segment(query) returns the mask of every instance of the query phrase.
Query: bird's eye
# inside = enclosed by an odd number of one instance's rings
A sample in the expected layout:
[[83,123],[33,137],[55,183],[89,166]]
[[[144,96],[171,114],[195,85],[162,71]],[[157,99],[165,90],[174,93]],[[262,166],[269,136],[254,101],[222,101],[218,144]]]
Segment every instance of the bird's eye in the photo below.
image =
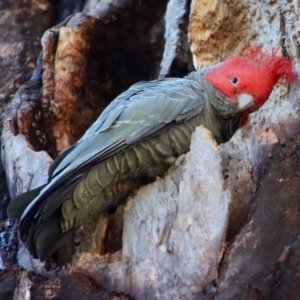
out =
[[231,77],[231,81],[234,85],[235,84],[238,82],[238,78],[234,77],[232,79]]

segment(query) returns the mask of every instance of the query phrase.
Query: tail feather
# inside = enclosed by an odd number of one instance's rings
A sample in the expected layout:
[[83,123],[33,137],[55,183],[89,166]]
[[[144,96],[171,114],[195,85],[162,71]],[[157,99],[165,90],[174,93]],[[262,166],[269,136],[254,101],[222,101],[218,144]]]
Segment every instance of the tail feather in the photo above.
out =
[[[34,258],[38,258],[42,261],[44,261],[51,257],[54,252],[60,248],[64,242],[74,234],[75,230],[74,228],[67,232],[62,232],[61,225],[61,204],[69,197],[72,192],[72,186],[79,180],[75,178],[55,191],[49,194],[45,190],[41,196],[40,191],[46,186],[43,186],[20,195],[11,201],[8,208],[8,214],[10,218],[20,219],[19,230],[19,234],[20,238],[24,243]],[[30,208],[24,213],[29,204]],[[35,201],[36,198],[39,201]]]
[[9,204],[7,209],[7,213],[10,219],[20,219],[23,213],[29,204],[33,201],[35,197],[37,197],[39,193],[45,186],[45,185],[27,192],[20,195],[13,199]]
[[45,261],[50,258],[52,254],[56,251],[63,245],[65,240],[75,233],[75,229],[69,231],[65,233],[62,233],[60,222],[61,215],[59,210],[58,210],[45,220],[34,220],[30,227],[30,229],[27,236],[21,237],[29,251],[35,258],[39,258],[41,261]]

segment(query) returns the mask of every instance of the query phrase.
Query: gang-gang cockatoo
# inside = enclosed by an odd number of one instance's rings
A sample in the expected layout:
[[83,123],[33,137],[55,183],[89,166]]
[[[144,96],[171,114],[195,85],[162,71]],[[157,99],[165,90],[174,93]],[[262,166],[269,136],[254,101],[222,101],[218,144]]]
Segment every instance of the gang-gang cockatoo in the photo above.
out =
[[48,183],[44,186],[21,195],[14,199],[8,207],[8,213],[11,218],[20,218],[19,231],[21,239],[34,257],[45,261],[57,250],[67,236],[96,214],[116,208],[135,188],[155,180],[157,176],[162,176],[180,155],[189,151],[191,136],[197,126],[203,125],[210,130],[218,143],[227,142],[243,121],[247,119],[248,114],[258,109],[268,98],[274,86],[280,81],[293,82],[296,78],[293,64],[286,58],[270,53],[264,53],[257,47],[247,49],[244,56],[231,56],[223,62],[192,73],[183,78],[168,78],[135,84],[112,101],[81,139],[57,158],[50,167]]

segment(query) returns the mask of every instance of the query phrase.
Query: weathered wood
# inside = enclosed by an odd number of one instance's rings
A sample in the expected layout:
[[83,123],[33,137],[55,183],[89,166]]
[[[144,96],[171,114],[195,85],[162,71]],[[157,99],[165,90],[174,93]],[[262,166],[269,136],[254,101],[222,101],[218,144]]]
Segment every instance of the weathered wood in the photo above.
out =
[[[297,281],[299,244],[298,240],[299,222],[298,202],[299,110],[299,89],[297,84],[290,87],[276,89],[264,107],[250,117],[249,123],[235,134],[230,142],[216,147],[207,135],[200,130],[185,163],[181,161],[169,171],[168,175],[137,191],[111,215],[103,215],[80,228],[75,237],[73,250],[70,242],[60,259],[65,262],[76,251],[65,272],[86,272],[106,289],[126,292],[138,299],[228,299],[297,299],[299,294]],[[86,1],[85,14],[77,14],[56,27],[48,30],[43,39],[43,85],[38,70],[32,80],[20,89],[5,116],[2,140],[2,154],[7,174],[9,191],[14,195],[43,183],[47,178],[46,170],[51,160],[49,153],[54,157],[79,138],[86,128],[115,96],[134,82],[160,76],[179,75],[191,67],[185,40],[187,9],[188,1],[91,1]],[[229,55],[238,53],[246,45],[260,44],[264,49],[272,47],[297,62],[299,49],[299,39],[297,31],[299,10],[297,1],[209,1],[193,0],[191,6],[189,38],[195,66],[199,68],[222,60]],[[44,272],[42,267],[21,252],[20,246],[19,263],[28,268],[39,268],[36,272]]]
[[[297,237],[299,229],[298,210],[294,208],[298,198],[298,179],[299,108],[299,87],[298,83],[288,87],[282,87],[275,89],[267,103],[256,113],[252,115],[248,124],[236,133],[231,141],[220,146],[228,190],[232,190],[233,202],[238,220],[231,213],[227,236],[228,240],[226,250],[219,266],[219,275],[215,282],[215,299],[298,299],[299,289],[295,266],[299,265],[298,253],[300,249]],[[206,65],[237,51],[248,44],[260,44],[265,48],[274,47],[297,62],[298,54],[298,38],[293,28],[299,23],[297,16],[299,9],[295,1],[274,2],[240,1],[211,1],[206,4],[202,1],[194,1],[191,17],[190,38],[195,60],[198,66]]]
[[[44,127],[48,141],[48,149],[51,155],[55,157],[78,140],[111,100],[135,82],[152,78],[157,71],[157,67],[154,63],[150,68],[149,63],[155,54],[161,56],[162,46],[158,47],[146,34],[163,15],[163,2],[155,9],[157,16],[144,23],[141,28],[133,29],[134,23],[139,23],[145,12],[154,11],[153,5],[148,4],[135,10],[132,1],[111,1],[110,4],[99,2],[91,12],[87,3],[85,10],[86,14],[77,14],[56,27],[49,30],[45,34],[42,40],[43,48],[43,64],[44,68],[43,77],[43,98],[42,102]],[[123,15],[124,9],[128,13]]]
[[[8,103],[9,104],[18,88],[31,77],[39,52],[41,51],[40,38],[45,30],[51,25],[52,11],[51,1],[47,0],[35,1],[23,1],[13,0],[11,1],[2,1],[0,5],[0,24],[1,28],[0,35],[0,41],[1,45],[0,50],[0,113],[1,117]],[[2,116],[1,118],[1,129],[2,127]],[[38,19],[39,22],[33,21]]]
[[[52,6],[49,0],[35,1],[23,1],[13,0],[11,1],[1,1],[0,8],[0,25],[1,27],[0,36],[0,127],[2,132],[4,111],[16,92],[23,83],[29,80],[32,75],[39,52],[41,51],[40,38],[43,32],[51,25],[52,13]],[[5,174],[1,171],[0,224],[1,231],[0,236],[0,269],[7,268],[15,261],[17,248],[16,225],[10,221],[6,221],[7,216],[6,211],[9,195],[6,185]],[[7,154],[7,163],[9,164],[10,153],[16,150],[12,145]],[[28,181],[31,175],[25,174],[23,180]],[[19,144],[17,152],[25,154]],[[5,156],[4,152],[2,144],[1,154]],[[15,192],[9,187],[10,194]],[[13,175],[13,179],[17,175],[15,171]],[[10,171],[5,168],[6,174]],[[26,105],[25,100],[22,105]],[[13,114],[18,114],[15,110]],[[18,122],[22,123],[22,118]]]
[[[50,279],[46,279],[36,275],[32,272],[24,271],[20,273],[19,284],[14,291],[13,300],[20,300],[18,299],[27,300],[52,299],[63,300],[69,299],[76,300],[81,300],[85,299],[94,300],[108,299],[115,300],[127,300],[131,299],[122,293],[109,293],[105,291],[100,287],[91,279],[81,274],[76,274],[58,277]],[[7,300],[10,298],[2,298]]]
[[191,0],[170,0],[168,3],[166,12],[165,17],[165,44],[163,56],[161,63],[161,68],[159,73],[159,77],[179,77],[183,74],[187,74],[195,70],[192,61],[192,57],[188,43],[188,24],[189,20],[190,8]]

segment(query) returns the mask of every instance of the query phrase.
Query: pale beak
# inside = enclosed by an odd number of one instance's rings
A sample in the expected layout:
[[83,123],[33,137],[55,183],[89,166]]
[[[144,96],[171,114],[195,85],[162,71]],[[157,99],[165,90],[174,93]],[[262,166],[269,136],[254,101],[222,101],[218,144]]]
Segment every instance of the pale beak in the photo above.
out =
[[237,95],[238,105],[238,111],[244,111],[252,106],[254,102],[254,96],[253,96],[249,94],[239,94]]

